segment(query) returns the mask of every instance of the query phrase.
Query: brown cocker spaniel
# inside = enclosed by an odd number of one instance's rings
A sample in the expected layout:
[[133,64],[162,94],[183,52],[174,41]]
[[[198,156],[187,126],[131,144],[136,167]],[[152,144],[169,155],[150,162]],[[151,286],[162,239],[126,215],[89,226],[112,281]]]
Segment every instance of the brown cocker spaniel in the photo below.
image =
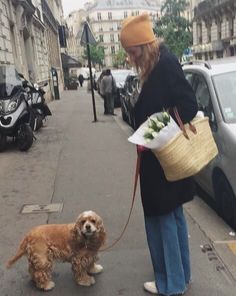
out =
[[43,225],[33,228],[23,239],[15,256],[8,261],[7,266],[8,268],[24,255],[27,255],[29,266],[29,272],[37,287],[45,291],[53,289],[55,284],[52,280],[52,275],[53,261],[71,262],[73,274],[77,283],[84,286],[89,286],[95,283],[95,278],[91,275],[99,273],[104,269],[101,265],[95,263],[98,259],[97,254],[100,247],[104,244],[106,235],[102,219],[94,211],[85,211],[79,215],[75,223],[71,224],[61,224]]

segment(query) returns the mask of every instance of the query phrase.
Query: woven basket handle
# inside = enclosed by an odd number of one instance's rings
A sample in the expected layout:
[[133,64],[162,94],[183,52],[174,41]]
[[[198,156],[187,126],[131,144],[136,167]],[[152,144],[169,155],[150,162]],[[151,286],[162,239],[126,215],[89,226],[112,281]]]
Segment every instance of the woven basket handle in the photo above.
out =
[[[174,114],[179,125],[184,135],[188,140],[189,138],[189,137],[186,130],[184,125],[182,121],[178,112],[177,107],[174,107],[173,110]],[[189,123],[189,127],[191,131],[195,134],[197,133],[197,131],[194,125],[190,122]]]

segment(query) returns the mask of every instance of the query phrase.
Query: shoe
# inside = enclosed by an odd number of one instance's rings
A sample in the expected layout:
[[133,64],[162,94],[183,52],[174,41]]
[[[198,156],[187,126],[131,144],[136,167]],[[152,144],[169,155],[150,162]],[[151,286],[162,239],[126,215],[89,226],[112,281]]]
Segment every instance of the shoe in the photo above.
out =
[[144,285],[144,289],[150,293],[153,294],[159,295],[155,282],[156,281],[151,281],[153,282],[145,282]]
[[111,114],[111,115],[116,116],[118,114],[112,113]]

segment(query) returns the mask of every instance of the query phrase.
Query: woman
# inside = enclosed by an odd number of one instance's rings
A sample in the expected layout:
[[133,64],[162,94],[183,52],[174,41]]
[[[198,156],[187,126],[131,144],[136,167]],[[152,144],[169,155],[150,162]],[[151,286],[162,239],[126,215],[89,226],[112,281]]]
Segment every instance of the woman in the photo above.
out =
[[[186,290],[191,279],[190,266],[188,236],[187,226],[183,212],[182,204],[192,200],[194,195],[194,186],[193,181],[189,178],[173,182],[169,182],[165,177],[163,170],[154,154],[149,150],[143,150],[141,154],[140,181],[142,203],[144,212],[146,233],[149,248],[153,265],[155,281],[144,283],[144,287],[148,292],[159,295],[182,295]],[[195,96],[191,87],[185,78],[180,64],[175,56],[169,52],[167,48],[157,40],[153,32],[150,20],[148,14],[144,14],[139,16],[126,18],[122,25],[120,36],[121,43],[123,47],[128,54],[131,62],[136,68],[139,74],[142,86],[142,89],[134,109],[135,124],[137,129],[151,114],[168,109],[171,113],[172,108],[176,106],[181,118],[184,123],[191,121],[197,112],[197,104]]]

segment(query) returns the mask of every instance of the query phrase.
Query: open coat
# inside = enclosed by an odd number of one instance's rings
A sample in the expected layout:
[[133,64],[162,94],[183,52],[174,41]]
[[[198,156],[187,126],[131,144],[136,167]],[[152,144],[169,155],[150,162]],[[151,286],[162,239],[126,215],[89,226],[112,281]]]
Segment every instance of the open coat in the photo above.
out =
[[[191,87],[185,78],[181,65],[175,56],[169,52],[165,45],[160,45],[160,57],[158,62],[150,74],[148,80],[144,83],[137,102],[134,108],[135,128],[138,128],[148,117],[154,113],[163,111],[163,108],[167,109],[176,106],[181,118],[184,123],[191,121],[196,114],[198,109],[196,98],[194,93]],[[166,214],[180,205],[193,199],[195,192],[194,183],[191,177],[179,181],[169,182],[165,177],[163,170],[154,154],[149,150],[142,152],[141,159],[140,175],[141,197],[145,215],[149,216]]]

